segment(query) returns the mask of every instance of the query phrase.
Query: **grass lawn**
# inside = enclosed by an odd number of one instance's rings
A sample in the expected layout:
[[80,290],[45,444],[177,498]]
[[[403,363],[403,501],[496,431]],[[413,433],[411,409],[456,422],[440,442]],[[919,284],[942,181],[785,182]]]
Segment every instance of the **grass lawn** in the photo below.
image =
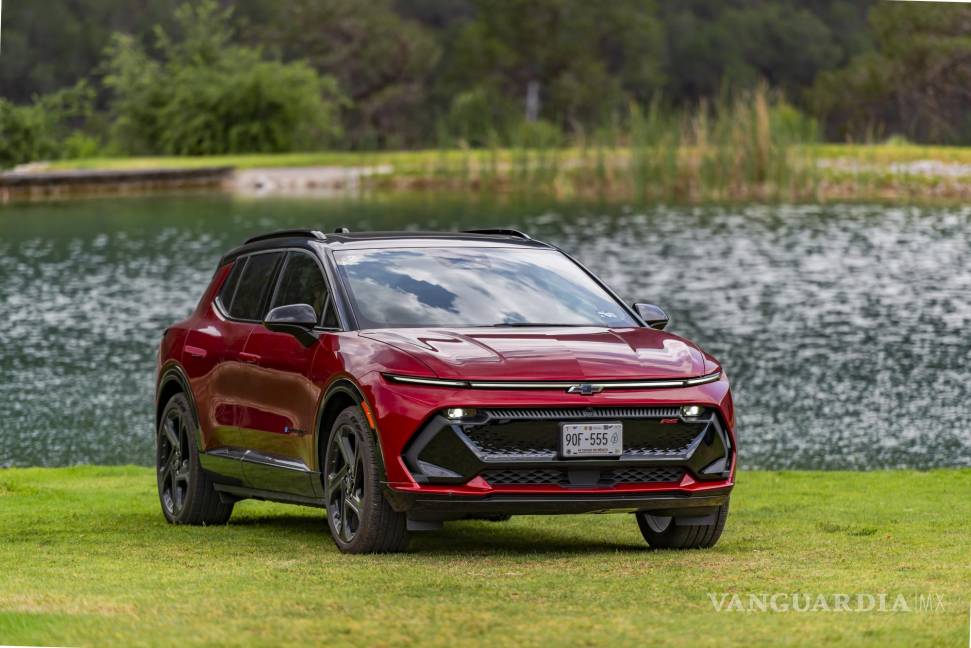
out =
[[[330,166],[341,167],[391,165],[397,173],[417,173],[444,164],[456,165],[468,158],[484,163],[494,154],[500,163],[509,163],[518,153],[511,149],[479,149],[467,151],[457,149],[433,150],[406,151],[331,151],[270,154],[247,154],[208,156],[189,156],[94,158],[52,161],[48,167],[53,170],[114,170],[168,168],[192,168],[214,166],[231,166],[242,169],[261,168]],[[806,147],[818,159],[839,159],[879,165],[930,160],[951,164],[971,164],[971,147],[945,146],[929,146],[909,144],[868,145],[864,144],[819,144]],[[582,158],[583,154],[580,148],[557,149],[557,156],[563,161]],[[629,157],[630,151],[625,147],[605,149],[608,156]],[[586,156],[592,157],[595,150],[589,149]]]
[[[848,472],[741,473],[725,533],[714,550],[681,552],[648,550],[628,515],[514,518],[507,523],[463,522],[448,524],[442,532],[417,537],[407,555],[342,556],[326,534],[321,511],[256,502],[239,504],[229,526],[216,528],[171,527],[162,521],[150,468],[65,468],[0,470],[0,644],[89,645],[231,644],[422,645],[667,645],[840,644],[962,646],[968,642],[971,585],[971,470]],[[831,595],[867,593],[905,596],[912,612],[831,612],[716,611],[707,593],[802,593]],[[943,610],[918,611],[914,596],[942,596]]]
[[[433,150],[401,151],[335,151],[197,156],[130,157],[108,158],[94,158],[53,161],[48,167],[53,170],[123,170],[169,168],[191,168],[221,166],[232,166],[240,169],[331,166],[340,167],[374,166],[388,164],[394,166],[396,171],[431,167],[443,160],[459,161],[469,155],[485,158],[489,151],[473,151],[469,153],[456,149],[443,151]],[[505,158],[512,155],[507,149],[499,153]]]

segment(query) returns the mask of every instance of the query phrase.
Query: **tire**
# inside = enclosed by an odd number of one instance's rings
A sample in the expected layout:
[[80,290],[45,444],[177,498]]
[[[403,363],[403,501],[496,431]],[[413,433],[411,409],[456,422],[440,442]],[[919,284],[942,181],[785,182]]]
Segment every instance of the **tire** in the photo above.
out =
[[373,434],[360,408],[353,405],[342,411],[335,420],[328,437],[322,470],[329,529],[336,545],[344,553],[389,553],[405,551],[409,541],[406,515],[394,511],[382,493],[383,472]]
[[163,513],[167,521],[174,524],[207,525],[221,525],[229,521],[234,505],[222,501],[205,472],[201,469],[197,441],[197,430],[196,419],[184,394],[178,393],[165,404],[156,435],[156,467],[159,498]]
[[721,536],[728,515],[729,503],[727,502],[718,508],[714,521],[709,524],[685,525],[677,525],[673,518],[650,515],[646,512],[640,512],[636,514],[638,525],[644,538],[651,547],[658,549],[686,549],[709,548],[715,545]]

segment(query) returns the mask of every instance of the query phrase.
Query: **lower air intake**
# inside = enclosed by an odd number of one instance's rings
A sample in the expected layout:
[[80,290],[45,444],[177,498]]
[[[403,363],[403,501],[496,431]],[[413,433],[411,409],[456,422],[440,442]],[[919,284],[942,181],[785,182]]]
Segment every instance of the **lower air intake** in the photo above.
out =
[[[664,483],[679,483],[684,475],[684,469],[672,467],[631,467],[599,471],[599,479],[589,482],[589,471],[571,471],[563,469],[497,469],[482,471],[481,476],[492,486],[551,485],[570,486],[611,486],[621,484]],[[580,481],[576,473],[582,473],[585,481]]]

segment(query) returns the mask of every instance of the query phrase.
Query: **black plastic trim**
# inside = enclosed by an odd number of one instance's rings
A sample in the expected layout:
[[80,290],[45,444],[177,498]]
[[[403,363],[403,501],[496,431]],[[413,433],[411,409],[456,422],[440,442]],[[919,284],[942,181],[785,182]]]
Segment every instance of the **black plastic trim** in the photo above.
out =
[[325,508],[326,504],[323,498],[305,496],[288,493],[258,489],[242,486],[216,483],[214,486],[217,491],[227,493],[235,496],[241,499],[254,499],[302,505],[318,508]]
[[509,236],[528,240],[533,240],[530,236],[518,230],[510,228],[482,228],[480,229],[466,229],[460,231],[463,233],[486,235]]
[[732,486],[697,493],[670,491],[630,493],[533,495],[515,495],[495,494],[482,496],[446,495],[404,492],[386,488],[386,496],[394,509],[418,520],[433,520],[456,519],[469,515],[492,514],[502,515],[547,514],[576,514],[581,513],[650,511],[660,515],[697,517],[706,515],[728,502]]
[[[679,419],[685,428],[677,434],[691,434],[690,440],[684,439],[685,446],[659,446],[657,451],[645,451],[641,443],[665,433],[659,423],[667,412],[660,408],[631,408],[632,415],[626,416],[607,406],[604,411],[609,417],[598,416],[595,408],[591,408],[589,420],[613,420],[634,426],[633,436],[641,441],[625,441],[624,452],[618,457],[586,458],[563,458],[555,446],[559,442],[549,429],[562,421],[553,408],[542,408],[534,420],[497,417],[486,407],[472,419],[451,420],[439,413],[427,420],[404,448],[401,457],[415,481],[421,484],[463,484],[488,470],[544,471],[560,471],[570,476],[562,485],[582,488],[587,483],[580,472],[597,472],[601,479],[613,480],[617,470],[659,467],[682,468],[700,481],[713,481],[727,478],[730,473],[731,446],[728,434],[716,412],[709,410],[703,417]],[[515,443],[533,443],[532,434],[537,433],[542,443],[554,439],[553,446],[535,446],[543,451],[498,451],[479,438],[480,432],[493,430],[525,440]],[[572,417],[576,408],[565,408],[572,420],[584,420]],[[674,443],[669,436],[667,442],[657,438],[658,443]],[[648,415],[636,416],[639,411]]]
[[291,229],[279,230],[251,237],[244,241],[244,245],[251,244],[256,242],[280,238],[306,237],[318,240],[326,240],[326,235],[317,230],[297,228]]

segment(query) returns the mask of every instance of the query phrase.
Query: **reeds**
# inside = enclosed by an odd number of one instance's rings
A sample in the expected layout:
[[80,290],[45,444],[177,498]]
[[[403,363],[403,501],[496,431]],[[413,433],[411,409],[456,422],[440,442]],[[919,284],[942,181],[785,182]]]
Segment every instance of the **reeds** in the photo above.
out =
[[487,149],[442,150],[432,175],[437,181],[468,188],[565,195],[600,195],[637,201],[690,201],[811,199],[818,189],[816,167],[807,144],[817,141],[815,124],[775,95],[763,84],[753,90],[725,95],[711,103],[703,101],[691,110],[671,110],[659,96],[644,107],[631,105],[624,123],[611,125],[586,136],[577,137],[571,146],[546,146],[514,141],[511,147],[501,149],[494,140]]

